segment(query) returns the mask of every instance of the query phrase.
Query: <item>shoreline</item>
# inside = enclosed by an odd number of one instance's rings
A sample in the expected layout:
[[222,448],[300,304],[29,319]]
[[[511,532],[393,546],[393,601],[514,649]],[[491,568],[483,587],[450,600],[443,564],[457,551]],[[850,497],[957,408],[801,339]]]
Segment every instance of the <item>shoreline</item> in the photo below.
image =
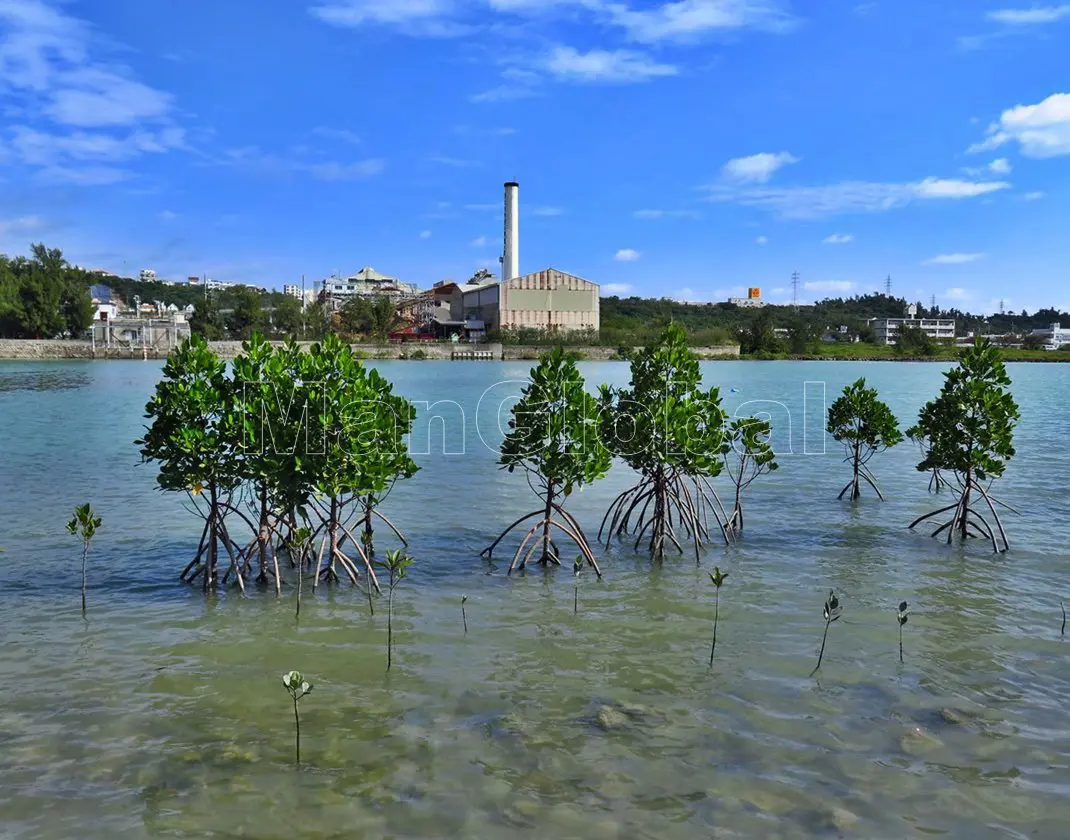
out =
[[[355,354],[364,360],[435,360],[534,361],[552,345],[453,344],[408,342],[396,344],[351,344]],[[93,347],[90,341],[68,340],[0,339],[0,361],[142,360],[166,358],[168,350],[136,347]],[[780,354],[769,356],[741,355],[738,344],[724,346],[691,348],[702,361],[726,360],[754,362],[774,361],[952,363],[958,357],[954,354],[939,354],[935,356],[899,356],[889,353],[867,355],[805,354]],[[1070,363],[1070,352],[1058,351],[1008,349],[1001,352],[1006,363]],[[564,348],[576,354],[581,361],[624,361],[617,347],[583,345]],[[224,359],[233,359],[241,352],[242,341],[225,340],[208,342],[211,349]],[[313,342],[305,341],[298,344],[307,349]]]
[[[466,344],[409,342],[394,344],[350,344],[358,358],[369,360],[465,360],[509,361],[536,360],[541,354],[550,350],[551,346],[484,344]],[[68,340],[0,339],[0,361],[146,360],[167,358],[168,348],[118,347],[94,347],[90,341]],[[586,361],[608,361],[620,358],[617,347],[588,345],[564,348]],[[702,359],[739,359],[739,345],[691,348]],[[234,359],[242,350],[242,341],[208,341],[211,349],[224,359]],[[314,342],[301,341],[298,345],[306,349]],[[284,343],[272,341],[277,345]]]

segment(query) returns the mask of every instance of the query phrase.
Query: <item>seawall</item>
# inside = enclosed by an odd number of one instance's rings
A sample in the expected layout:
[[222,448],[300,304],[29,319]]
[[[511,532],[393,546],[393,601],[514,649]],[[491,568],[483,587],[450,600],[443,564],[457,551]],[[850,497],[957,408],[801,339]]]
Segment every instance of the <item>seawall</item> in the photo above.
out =
[[[475,345],[425,342],[384,345],[354,344],[350,346],[363,357],[370,359],[430,359],[447,360],[466,355],[479,359],[502,360],[528,360],[535,359],[550,348],[543,346],[508,345],[493,343]],[[151,349],[93,346],[91,342],[78,340],[38,340],[0,339],[0,359],[15,360],[134,359],[163,358],[167,353],[159,353]],[[609,360],[617,357],[617,348],[598,346],[579,346],[568,348],[587,360]],[[739,358],[739,345],[692,348],[700,358]],[[240,354],[242,341],[217,341],[210,343],[211,348],[223,358],[230,359]],[[301,346],[308,347],[312,342],[301,342]]]

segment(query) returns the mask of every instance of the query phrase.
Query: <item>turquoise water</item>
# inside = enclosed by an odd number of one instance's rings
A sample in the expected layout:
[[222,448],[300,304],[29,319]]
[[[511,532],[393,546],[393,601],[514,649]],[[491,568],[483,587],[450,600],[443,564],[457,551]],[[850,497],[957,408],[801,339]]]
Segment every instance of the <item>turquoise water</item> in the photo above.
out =
[[[393,493],[384,510],[408,535],[417,566],[397,591],[394,670],[385,674],[385,603],[371,616],[359,592],[343,587],[306,594],[299,625],[293,619],[293,590],[206,599],[177,582],[201,531],[178,497],[160,494],[132,444],[161,365],[151,362],[0,363],[0,611],[0,836],[5,838],[238,837],[694,838],[699,837],[1065,837],[1070,813],[1070,731],[1065,710],[1070,681],[1059,603],[1065,589],[1070,365],[1009,365],[1022,413],[1017,456],[998,490],[1023,515],[1006,517],[1012,551],[996,558],[978,544],[963,552],[904,529],[912,517],[939,505],[913,467],[917,451],[906,444],[872,462],[889,501],[836,502],[847,476],[839,448],[823,434],[823,408],[843,385],[865,373],[906,426],[940,386],[942,365],[723,361],[703,365],[708,382],[722,384],[729,410],[771,412],[782,469],[757,481],[746,501],[747,531],[741,544],[655,568],[623,546],[599,553],[606,579],[580,578],[579,614],[574,616],[572,571],[504,576],[511,549],[486,564],[478,551],[535,501],[522,478],[496,469],[499,424],[528,369],[527,363],[378,362],[409,398],[435,404],[446,420],[418,426],[412,445],[422,472]],[[91,499],[105,523],[91,549],[88,621],[80,615],[78,542],[62,528],[75,504]],[[568,499],[592,539],[603,511],[632,476],[618,464],[606,480]],[[299,668],[317,687],[302,703],[302,767],[292,764],[293,719],[281,674]],[[821,605],[830,587],[839,592],[845,617],[832,626],[821,672],[810,679],[822,633]],[[716,564],[730,573],[722,593],[716,662],[708,668],[714,597],[706,572]],[[583,364],[589,383],[625,381],[626,364]],[[901,599],[912,604],[900,666],[895,607]],[[461,595],[467,595],[469,635],[462,633]]]

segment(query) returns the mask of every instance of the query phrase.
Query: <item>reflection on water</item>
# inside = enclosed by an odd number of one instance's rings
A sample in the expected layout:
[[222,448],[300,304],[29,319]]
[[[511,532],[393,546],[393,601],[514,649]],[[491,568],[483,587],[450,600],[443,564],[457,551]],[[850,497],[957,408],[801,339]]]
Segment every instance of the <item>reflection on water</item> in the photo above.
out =
[[6,370],[0,365],[0,393],[19,391],[58,391],[76,389],[87,386],[91,380],[87,373],[67,367],[57,368],[46,368],[23,370]]
[[[0,659],[0,835],[15,838],[386,837],[558,838],[835,837],[1063,837],[1070,814],[1070,732],[1064,708],[1070,685],[1058,603],[1065,581],[1065,493],[1036,474],[1070,475],[1070,457],[1049,444],[1070,427],[1061,409],[1070,390],[1070,367],[1012,367],[1024,419],[1002,495],[1025,512],[1007,520],[1013,550],[1005,557],[954,548],[905,531],[904,524],[933,505],[911,447],[898,447],[874,463],[889,502],[837,503],[844,470],[837,447],[826,456],[784,456],[781,470],[749,495],[748,534],[739,546],[653,568],[622,545],[604,553],[605,580],[580,579],[579,615],[573,615],[573,576],[534,571],[510,579],[478,551],[532,500],[523,481],[500,471],[472,424],[464,433],[467,455],[420,455],[421,473],[391,496],[389,514],[408,533],[417,565],[397,591],[394,669],[385,674],[385,616],[347,587],[305,594],[300,623],[294,622],[292,586],[280,602],[265,592],[209,598],[175,583],[200,533],[177,499],[157,492],[132,445],[160,364],[23,365],[18,373],[84,377],[79,389],[0,393],[0,603],[5,619]],[[827,380],[829,394],[861,375],[857,364],[717,363],[704,366],[710,381],[738,387],[740,400],[771,399],[798,410],[804,382]],[[384,363],[405,395],[420,400],[454,399],[469,411],[494,381],[518,376],[514,365]],[[940,386],[938,366],[880,364],[863,371],[905,421]],[[77,548],[62,529],[72,507],[88,498],[105,519],[91,554],[88,622],[79,613]],[[592,533],[608,503],[631,479],[619,466],[604,483],[571,496],[570,507]],[[302,703],[302,768],[293,767],[293,718],[280,675],[298,667],[317,687]],[[842,598],[844,618],[831,627],[822,670],[810,680],[822,634],[821,604],[830,587]],[[717,659],[708,667],[713,592],[705,570],[716,564],[730,573],[721,596]],[[903,599],[912,604],[900,665],[895,607]],[[584,365],[595,382],[626,375],[625,365]],[[461,595],[467,595],[468,635],[461,624]]]

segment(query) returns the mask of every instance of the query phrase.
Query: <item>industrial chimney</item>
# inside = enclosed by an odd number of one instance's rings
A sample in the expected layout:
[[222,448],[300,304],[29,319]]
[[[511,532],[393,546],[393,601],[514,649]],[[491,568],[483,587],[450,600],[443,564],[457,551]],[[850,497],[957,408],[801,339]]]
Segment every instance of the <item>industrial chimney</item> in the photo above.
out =
[[519,184],[515,182],[505,182],[504,187],[504,227],[502,269],[502,281],[511,280],[519,276],[519,213],[518,194]]

